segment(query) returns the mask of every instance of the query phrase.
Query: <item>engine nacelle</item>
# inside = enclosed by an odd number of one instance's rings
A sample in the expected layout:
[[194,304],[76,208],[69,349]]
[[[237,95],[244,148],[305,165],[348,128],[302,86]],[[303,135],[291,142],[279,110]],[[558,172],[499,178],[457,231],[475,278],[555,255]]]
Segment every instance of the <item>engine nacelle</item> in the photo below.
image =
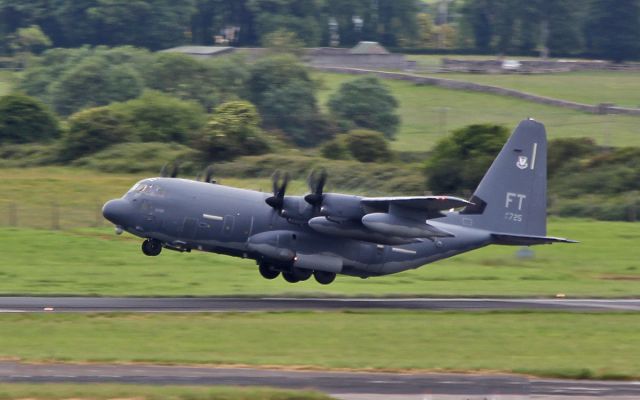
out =
[[292,248],[293,235],[291,232],[283,231],[275,231],[271,232],[266,232],[255,235],[248,238],[247,246],[249,251],[256,253],[271,260],[288,263],[293,262],[296,256],[295,252]]
[[362,219],[362,224],[371,230],[385,235],[389,235],[406,238],[433,238],[452,237],[455,235],[430,225],[426,222],[420,222],[412,219],[400,217],[385,213],[373,213],[365,215]]
[[402,238],[387,235],[372,231],[362,225],[360,221],[346,220],[335,221],[326,217],[318,217],[310,219],[308,223],[309,227],[318,232],[328,235],[382,244],[395,245],[408,244],[416,241],[412,239]]
[[361,204],[361,197],[356,196],[330,193],[328,193],[323,195],[322,205],[320,209],[320,213],[321,215],[335,219],[345,220],[349,219],[356,220],[360,220],[364,214],[365,214]]

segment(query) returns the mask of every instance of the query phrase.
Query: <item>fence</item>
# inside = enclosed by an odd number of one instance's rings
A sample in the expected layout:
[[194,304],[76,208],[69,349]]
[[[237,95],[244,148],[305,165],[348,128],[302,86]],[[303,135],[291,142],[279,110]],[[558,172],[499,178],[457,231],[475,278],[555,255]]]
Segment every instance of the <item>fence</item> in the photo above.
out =
[[48,204],[38,205],[22,205],[21,203],[8,201],[0,204],[0,227],[32,228],[39,229],[62,230],[93,227],[104,227],[109,226],[109,222],[104,219],[101,211],[103,205],[97,201],[94,206],[76,206],[62,205],[57,202],[52,202]]

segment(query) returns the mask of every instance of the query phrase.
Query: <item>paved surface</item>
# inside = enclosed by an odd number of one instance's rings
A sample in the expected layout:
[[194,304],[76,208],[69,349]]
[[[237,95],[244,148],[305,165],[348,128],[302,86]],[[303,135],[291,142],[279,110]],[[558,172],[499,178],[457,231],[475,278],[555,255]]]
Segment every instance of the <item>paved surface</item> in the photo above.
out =
[[0,362],[0,382],[25,382],[32,383],[55,382],[67,382],[90,383],[99,382],[141,384],[237,385],[256,385],[295,389],[315,389],[346,399],[357,399],[377,395],[389,399],[393,397],[404,398],[428,398],[435,395],[480,396],[534,396],[538,398],[545,396],[581,396],[607,398],[623,396],[640,399],[640,382],[572,381],[537,379],[508,375],[414,374],[321,372],[317,371],[295,371],[237,368],[217,368],[174,366],[118,365],[26,364],[12,362]]
[[225,312],[303,310],[366,309],[440,310],[458,310],[465,311],[488,310],[545,310],[582,311],[640,311],[640,299],[632,300],[554,299],[425,299],[343,299],[339,298],[321,299],[299,298],[125,298],[103,297],[0,297],[0,312],[111,312],[115,311],[138,312]]

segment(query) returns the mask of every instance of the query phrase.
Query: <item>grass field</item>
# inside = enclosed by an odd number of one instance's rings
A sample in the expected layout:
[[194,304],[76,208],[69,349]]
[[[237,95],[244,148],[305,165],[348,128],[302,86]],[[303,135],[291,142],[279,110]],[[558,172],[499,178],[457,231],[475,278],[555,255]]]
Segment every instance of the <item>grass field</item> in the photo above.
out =
[[550,234],[582,240],[581,244],[534,247],[535,258],[523,261],[516,256],[517,248],[496,246],[486,248],[395,275],[364,280],[342,276],[329,286],[320,286],[312,280],[292,285],[281,279],[267,281],[260,277],[253,261],[199,252],[182,254],[166,251],[158,258],[144,257],[139,249],[141,240],[130,235],[115,236],[110,228],[77,230],[68,232],[5,228],[0,230],[0,294],[45,294],[209,296],[216,295],[284,295],[319,296],[328,295],[359,296],[543,296],[550,297],[562,292],[568,296],[640,297],[640,248],[636,245],[640,239],[638,224],[564,220],[554,220],[550,225]]
[[[402,122],[397,138],[392,145],[395,150],[404,151],[429,151],[434,143],[452,130],[474,123],[501,123],[513,130],[521,119],[532,117],[545,124],[550,138],[569,137],[591,137],[601,144],[620,146],[640,146],[640,117],[616,115],[595,115],[538,104],[518,99],[488,94],[450,90],[431,86],[419,86],[406,82],[386,80],[385,82],[393,92],[400,104],[399,112]],[[323,73],[316,75],[324,81],[324,88],[320,94],[321,103],[325,104],[329,96],[344,82],[355,78],[355,76]],[[563,90],[570,91],[580,84],[566,83]],[[637,88],[637,83],[632,86]]]
[[635,341],[640,325],[640,314],[614,314],[530,313],[446,313],[393,311],[389,312],[247,313],[235,314],[26,314],[0,315],[0,357],[30,361],[57,361],[136,362],[235,365],[256,365],[387,370],[490,371],[513,372],[547,376],[593,378],[640,378],[640,349]]
[[622,106],[640,108],[640,72],[606,71],[593,71],[591,72],[578,72],[555,74],[539,74],[531,75],[509,74],[500,75],[486,74],[438,74],[437,77],[466,81],[518,90],[543,96],[567,100],[589,104],[612,103]]
[[75,385],[67,384],[0,384],[0,400],[28,399],[37,400],[65,400],[69,399],[82,400],[101,400],[124,399],[147,400],[281,400],[327,400],[331,398],[318,393],[306,391],[289,391],[276,389],[256,388],[246,388],[187,386],[156,386],[101,384],[79,384]]

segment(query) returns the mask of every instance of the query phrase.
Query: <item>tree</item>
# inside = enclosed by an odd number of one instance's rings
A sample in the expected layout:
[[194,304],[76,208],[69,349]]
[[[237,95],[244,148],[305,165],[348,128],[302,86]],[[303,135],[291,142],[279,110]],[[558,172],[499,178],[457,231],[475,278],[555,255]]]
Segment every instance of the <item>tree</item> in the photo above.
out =
[[142,142],[169,142],[186,143],[194,139],[203,127],[206,120],[205,111],[200,104],[192,101],[181,100],[156,91],[145,91],[141,97],[122,103],[117,103],[109,106],[114,110],[126,116],[127,124]]
[[215,91],[213,87],[215,78],[213,71],[208,65],[187,55],[168,53],[162,53],[157,56],[150,66],[145,78],[148,87],[152,89],[162,91],[182,99],[198,100],[205,108],[210,109],[215,105],[217,100]]
[[426,168],[428,188],[435,193],[460,194],[473,191],[478,185],[483,176],[503,146],[509,134],[508,129],[500,125],[482,124],[468,126],[457,130],[450,135],[440,140],[436,145],[431,156],[426,163]]
[[255,23],[255,30],[259,38],[263,38],[270,33],[280,30],[291,32],[307,46],[316,46],[320,44],[323,31],[326,25],[319,16],[321,15],[321,2],[313,0],[247,0],[247,8],[253,15],[253,20]]
[[137,71],[129,65],[119,65],[110,63],[105,57],[93,56],[85,59],[78,65],[64,72],[60,79],[51,86],[51,100],[56,111],[63,115],[68,115],[81,109],[105,105],[115,101],[125,101],[139,96],[143,88],[143,82]]
[[346,146],[353,157],[360,162],[385,162],[391,160],[391,153],[387,141],[382,133],[368,130],[354,130],[346,134],[345,137]]
[[21,55],[23,68],[27,67],[28,60],[33,53],[42,51],[52,45],[51,41],[42,31],[39,26],[35,25],[29,26],[31,27],[17,29],[12,41],[12,49]]
[[63,157],[69,160],[78,158],[85,155],[91,154],[113,145],[129,141],[135,140],[135,136],[133,132],[127,124],[127,115],[121,111],[108,107],[99,107],[84,110],[72,115],[68,121],[69,128],[63,139]]
[[376,77],[368,76],[343,83],[337,92],[332,95],[328,104],[332,113],[347,129],[362,128],[383,132],[387,138],[393,138],[400,124],[400,119],[396,113],[398,103],[388,88]]
[[52,112],[42,103],[36,99],[22,94],[12,94],[0,98],[0,143],[27,143],[41,141],[47,141],[58,137],[60,133],[58,122]]
[[198,143],[197,147],[203,151],[208,161],[214,161],[229,160],[241,155],[257,155],[266,153],[271,149],[260,127],[260,117],[254,105],[245,101],[235,101],[222,104],[216,108],[213,115],[209,120]]
[[640,57],[640,0],[617,0],[614,6],[610,0],[593,0],[587,24],[587,37],[588,49],[596,55],[617,62]]
[[65,0],[57,7],[56,16],[64,35],[65,45],[70,46],[76,46],[84,44],[116,46],[126,44],[154,49],[168,48],[184,43],[186,32],[195,9],[193,0],[184,0],[177,2],[169,0],[86,0],[81,2]]
[[263,119],[263,125],[268,129],[274,129],[281,130],[285,136],[299,146],[313,146],[329,138],[332,134],[329,124],[321,115],[317,105],[316,96],[317,85],[312,79],[308,69],[292,56],[286,55],[280,55],[261,59],[251,66],[247,85],[248,99],[256,105]]

